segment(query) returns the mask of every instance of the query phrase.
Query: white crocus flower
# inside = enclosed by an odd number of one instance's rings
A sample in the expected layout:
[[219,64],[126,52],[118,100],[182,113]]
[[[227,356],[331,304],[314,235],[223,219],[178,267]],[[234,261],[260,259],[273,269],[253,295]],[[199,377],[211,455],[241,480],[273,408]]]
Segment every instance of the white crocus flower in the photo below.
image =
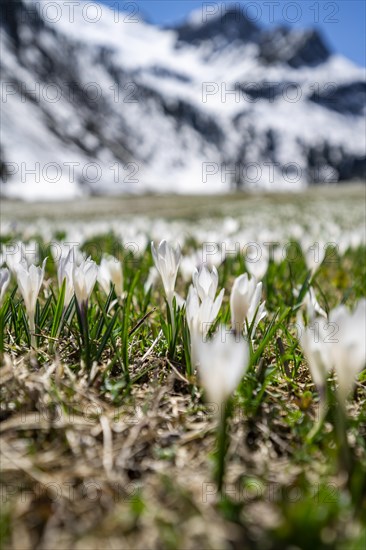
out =
[[332,333],[329,339],[333,342],[329,344],[334,369],[337,375],[338,385],[338,389],[341,402],[345,401],[353,387],[356,375],[366,366],[366,299],[361,299],[351,313],[343,304],[331,311],[329,317],[329,325]]
[[198,341],[205,339],[211,327],[215,321],[220,310],[225,289],[222,289],[214,301],[210,296],[205,296],[202,302],[195,287],[191,284],[186,301],[186,318],[190,334],[191,348],[191,357],[192,365],[195,366],[197,362],[196,346]]
[[246,268],[250,275],[258,280],[262,279],[265,275],[268,269],[269,261],[269,257],[268,253],[263,250],[265,249],[259,248],[259,252],[255,247],[255,252],[251,253],[249,251],[250,247],[248,247],[246,256],[245,261]]
[[153,242],[150,244],[155,265],[160,274],[170,311],[172,322],[174,322],[173,307],[174,290],[181,257],[181,251],[179,245],[174,249],[166,240],[162,240],[156,249]]
[[329,322],[319,317],[308,327],[304,328],[300,320],[300,342],[309,366],[314,382],[320,390],[324,387],[328,373],[334,369],[338,380],[338,391],[341,403],[344,403],[352,388],[357,374],[366,365],[366,345],[365,341],[366,327],[366,300],[362,299],[358,303],[352,313],[343,305],[339,306],[330,312]]
[[232,289],[230,299],[230,303],[232,327],[234,331],[239,332],[246,328],[246,320],[250,327],[253,322],[252,337],[254,336],[255,330],[260,320],[266,316],[265,303],[260,304],[262,293],[262,282],[257,283],[255,278],[253,277],[249,279],[248,274],[246,273],[235,279]]
[[187,322],[191,335],[199,335],[206,336],[210,328],[216,319],[222,304],[224,289],[221,290],[215,300],[208,296],[204,297],[203,301],[200,301],[197,291],[193,285],[190,285],[186,303],[186,314]]
[[79,266],[75,266],[73,273],[73,282],[75,294],[78,303],[80,308],[82,309],[86,307],[89,298],[92,292],[96,282],[98,273],[98,267],[96,263],[89,258],[82,262]]
[[207,398],[210,403],[215,403],[219,408],[231,395],[235,390],[246,371],[249,363],[249,349],[247,344],[244,339],[227,331],[223,325],[211,341],[202,341],[197,342],[198,372],[201,383],[207,394]]
[[218,285],[218,273],[216,268],[213,266],[211,272],[207,266],[202,265],[199,270],[195,269],[192,276],[193,282],[194,287],[195,287],[199,297],[203,301],[206,297],[210,297],[214,301]]
[[192,285],[190,285],[186,301],[186,318],[191,338],[191,348],[194,335],[201,334],[200,327],[201,329],[202,325],[199,319],[200,309],[200,302],[197,291]]
[[111,289],[111,285],[114,285],[115,291],[117,296],[121,297],[123,293],[123,276],[122,265],[120,261],[114,257],[111,256],[102,258],[98,273],[98,282],[106,294],[109,295]]
[[64,279],[65,281],[65,289],[64,308],[67,308],[73,296],[74,291],[73,278],[73,273],[75,266],[75,262],[74,249],[70,249],[66,257],[61,257],[58,264],[57,275],[59,288],[61,289]]
[[311,242],[308,237],[303,237],[301,244],[302,250],[307,268],[311,271],[311,275],[315,273],[322,263],[325,257],[326,251],[326,245],[322,242]]
[[176,291],[174,294],[175,301],[176,299],[176,304],[178,309],[182,309],[185,306],[186,302],[184,298],[179,294]]
[[312,378],[321,396],[324,396],[324,389],[329,372],[332,370],[332,361],[330,344],[328,343],[328,323],[322,319],[319,318],[307,327],[305,327],[301,319],[301,315],[299,313],[297,323],[300,334],[300,343],[309,367]]
[[180,263],[180,272],[184,281],[187,282],[191,280],[195,271],[205,265],[208,269],[217,268],[222,263],[225,258],[224,252],[216,244],[213,253],[209,245],[211,243],[206,243],[208,249],[206,249],[204,244],[200,250],[196,250],[187,256],[183,256]]
[[61,260],[65,260],[71,253],[73,254],[69,257],[74,260],[76,264],[80,264],[85,258],[79,247],[79,243],[70,241],[66,242],[61,242],[55,241],[51,243],[50,250],[51,254],[55,263],[59,264]]
[[[318,315],[326,319],[327,318],[327,314],[318,302],[313,288],[310,286],[304,297],[303,301],[303,305],[306,309],[308,317],[310,321],[314,320],[317,315]],[[297,294],[298,295],[302,287],[298,287]]]
[[192,279],[193,274],[199,264],[199,261],[196,254],[190,254],[192,255],[182,256],[180,264],[180,273],[185,283],[186,282],[193,280]]
[[253,339],[259,322],[268,314],[265,308],[265,301],[261,302],[262,292],[262,284],[261,282],[256,285],[256,288],[251,301],[247,316],[247,321],[250,328],[251,326],[251,336]]
[[29,323],[32,341],[32,346],[35,347],[35,318],[36,304],[40,289],[44,278],[45,266],[47,258],[45,258],[41,267],[32,264],[29,268],[25,262],[19,263],[15,271],[17,280],[18,288],[23,298],[29,320]]
[[1,268],[0,271],[0,306],[2,305],[5,294],[7,289],[10,282],[10,274],[9,269],[5,268]]

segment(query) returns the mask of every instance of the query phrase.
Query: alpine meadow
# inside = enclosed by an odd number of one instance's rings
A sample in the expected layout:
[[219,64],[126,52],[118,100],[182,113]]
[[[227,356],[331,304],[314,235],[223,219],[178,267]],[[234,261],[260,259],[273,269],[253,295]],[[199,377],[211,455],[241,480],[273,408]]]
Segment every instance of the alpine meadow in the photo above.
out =
[[93,0],[1,0],[0,5],[0,179],[0,550],[366,550],[366,86],[364,49],[366,4],[358,0],[311,1]]

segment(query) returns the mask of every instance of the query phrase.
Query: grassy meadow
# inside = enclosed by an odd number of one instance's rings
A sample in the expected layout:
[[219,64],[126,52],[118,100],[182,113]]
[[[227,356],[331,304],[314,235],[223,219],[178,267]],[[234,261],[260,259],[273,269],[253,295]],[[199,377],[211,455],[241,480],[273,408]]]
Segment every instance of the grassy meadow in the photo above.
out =
[[[211,197],[160,197],[94,198],[68,204],[27,204],[4,200],[1,209],[1,261],[12,277],[3,294],[0,312],[1,396],[1,548],[10,550],[199,549],[236,550],[361,550],[366,548],[366,369],[346,376],[354,378],[344,401],[340,403],[337,372],[329,371],[321,388],[314,380],[299,332],[327,320],[331,312],[342,303],[351,312],[366,295],[365,187],[344,186],[310,190],[296,195],[230,195]],[[209,400],[192,357],[186,302],[194,268],[204,263],[218,272],[218,290],[225,289],[221,307],[209,330],[209,338],[231,324],[230,296],[235,279],[246,272],[260,282],[266,313],[254,331],[243,327],[249,355],[247,367],[230,399],[219,405]],[[113,257],[123,274],[122,293],[98,280],[82,308],[73,292],[67,305],[65,281],[58,281],[58,266],[71,246],[75,249],[75,265],[89,256],[99,266],[104,258]],[[155,269],[150,242],[179,242],[182,253],[176,283],[173,310],[170,314],[161,279]],[[16,266],[22,252],[27,264],[46,265],[34,312],[35,324],[33,331],[26,303],[19,289]],[[316,301],[316,321],[312,326],[304,301],[311,288]],[[226,439],[222,445],[218,429],[223,415],[226,423]],[[217,482],[217,469],[225,449],[221,486]]]

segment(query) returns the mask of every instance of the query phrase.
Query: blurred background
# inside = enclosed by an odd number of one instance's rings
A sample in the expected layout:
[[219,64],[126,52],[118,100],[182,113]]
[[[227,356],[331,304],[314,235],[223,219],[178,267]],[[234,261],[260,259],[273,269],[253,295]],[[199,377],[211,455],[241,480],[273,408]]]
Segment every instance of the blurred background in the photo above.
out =
[[227,193],[237,190],[254,192],[299,191],[309,187],[364,181],[366,171],[365,144],[365,4],[356,0],[325,2],[252,1],[248,2],[146,1],[130,2],[109,0],[90,2],[3,0],[1,4],[1,148],[0,152],[1,194],[7,198],[31,201],[68,200],[92,195],[201,194]]

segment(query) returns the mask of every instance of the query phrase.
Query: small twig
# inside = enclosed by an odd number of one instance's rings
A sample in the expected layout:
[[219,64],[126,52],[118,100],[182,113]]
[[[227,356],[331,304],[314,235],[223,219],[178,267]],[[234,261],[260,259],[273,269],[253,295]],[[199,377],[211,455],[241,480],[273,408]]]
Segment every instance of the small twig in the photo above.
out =
[[187,384],[190,385],[190,383],[187,378],[184,377],[169,360],[167,357],[167,361],[169,365],[172,369],[178,378]]
[[[276,340],[276,343],[278,347],[280,354],[281,358],[283,358],[284,357],[286,352],[281,338],[279,336]],[[287,359],[283,359],[283,365],[285,372],[286,376],[289,378],[291,378],[291,374],[289,366],[289,362]]]
[[150,311],[145,314],[137,323],[129,332],[128,335],[129,337],[143,324],[146,319],[156,311],[156,307]]
[[160,339],[163,333],[163,332],[161,329],[157,337],[154,341],[153,343],[147,351],[140,360],[140,363],[143,363],[146,359],[151,353]]

